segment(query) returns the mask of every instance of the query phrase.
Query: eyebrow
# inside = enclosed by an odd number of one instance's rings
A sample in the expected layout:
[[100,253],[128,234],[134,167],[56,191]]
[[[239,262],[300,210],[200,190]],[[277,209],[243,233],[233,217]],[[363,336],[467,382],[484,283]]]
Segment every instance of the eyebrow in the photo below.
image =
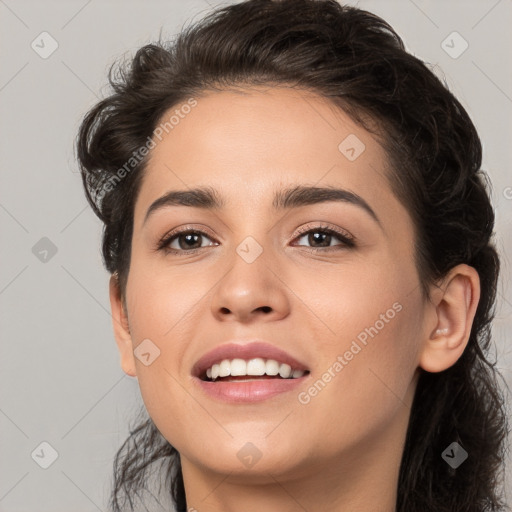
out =
[[[287,189],[276,191],[273,200],[272,207],[276,212],[294,208],[327,202],[342,202],[352,204],[361,208],[382,228],[381,221],[367,202],[361,197],[353,192],[343,189],[332,187],[321,187],[297,185]],[[222,209],[226,203],[214,188],[206,186],[185,190],[176,190],[170,191],[153,202],[147,210],[144,220],[144,225],[152,213],[169,206],[183,206],[206,209]]]

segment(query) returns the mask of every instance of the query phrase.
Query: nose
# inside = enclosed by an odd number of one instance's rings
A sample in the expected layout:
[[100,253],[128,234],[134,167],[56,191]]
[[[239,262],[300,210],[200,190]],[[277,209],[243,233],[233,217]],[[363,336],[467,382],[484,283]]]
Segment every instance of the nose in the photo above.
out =
[[235,252],[230,262],[230,267],[215,287],[211,304],[212,312],[216,319],[223,322],[230,321],[249,323],[256,321],[270,322],[284,318],[290,313],[290,293],[276,261],[271,261],[271,250],[265,250],[251,263]]

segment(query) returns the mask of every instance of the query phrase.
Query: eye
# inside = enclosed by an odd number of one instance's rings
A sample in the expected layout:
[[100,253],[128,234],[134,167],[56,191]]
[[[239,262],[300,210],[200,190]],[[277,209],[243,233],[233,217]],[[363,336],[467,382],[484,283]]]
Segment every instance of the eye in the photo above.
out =
[[[157,249],[177,255],[191,255],[208,246],[218,245],[209,234],[201,230],[186,227],[178,230],[174,230],[163,237],[158,244]],[[355,246],[354,238],[346,232],[324,226],[319,226],[313,227],[307,226],[299,230],[299,235],[293,239],[298,240],[306,239],[307,242],[312,245],[309,250],[313,252],[325,252],[335,250],[341,250]],[[209,239],[211,243],[204,245],[202,244]],[[336,240],[342,243],[331,245]]]
[[[320,226],[312,227],[308,226],[299,230],[300,236],[295,238],[294,240],[299,240],[306,239],[307,242],[312,245],[311,250],[314,252],[323,252],[331,250],[340,250],[349,247],[354,247],[355,245],[354,238],[347,233],[325,226]],[[341,241],[341,244],[335,244],[332,247],[331,242],[336,240]]]
[[[203,231],[195,229],[186,228],[178,230],[175,230],[170,233],[165,235],[160,241],[158,245],[159,250],[176,254],[192,254],[205,247],[202,243],[206,240],[211,240],[210,236]],[[217,243],[211,243],[207,245],[217,245]]]

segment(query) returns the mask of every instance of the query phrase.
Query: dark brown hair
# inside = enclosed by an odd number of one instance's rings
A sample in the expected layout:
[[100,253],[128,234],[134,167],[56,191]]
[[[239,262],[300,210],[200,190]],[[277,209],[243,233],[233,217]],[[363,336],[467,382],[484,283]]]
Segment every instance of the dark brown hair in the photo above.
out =
[[[330,100],[376,136],[389,155],[389,182],[395,194],[408,210],[415,224],[416,264],[426,299],[430,286],[461,262],[477,269],[481,285],[481,295],[466,351],[452,367],[440,373],[421,372],[413,404],[399,476],[397,511],[402,512],[477,512],[503,510],[500,480],[506,452],[507,418],[496,363],[488,360],[500,262],[493,243],[494,215],[488,192],[489,182],[481,168],[482,148],[475,127],[461,104],[424,63],[405,51],[402,40],[385,21],[371,13],[330,0],[251,0],[217,9],[201,21],[184,29],[172,42],[160,42],[142,47],[130,62],[112,68],[109,77],[113,91],[87,114],[78,132],[77,151],[86,195],[94,211],[103,222],[103,258],[108,272],[117,273],[123,299],[129,270],[134,206],[148,157],[136,161],[127,171],[126,164],[152,136],[159,120],[168,109],[207,90],[253,85],[288,86],[312,91]],[[114,512],[125,510],[146,485],[151,464],[163,461],[169,493],[180,512],[187,510],[179,454],[162,436],[148,416],[133,431],[116,456],[111,506]],[[467,460],[455,470],[440,455],[455,440],[470,454]]]

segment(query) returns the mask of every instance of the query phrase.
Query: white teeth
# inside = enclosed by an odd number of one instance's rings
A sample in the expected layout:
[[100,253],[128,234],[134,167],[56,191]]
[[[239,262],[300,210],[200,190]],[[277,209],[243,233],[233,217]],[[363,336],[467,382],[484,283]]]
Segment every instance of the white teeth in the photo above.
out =
[[283,378],[289,378],[292,373],[291,365],[285,364],[284,363],[280,365],[279,371],[279,375]]
[[270,376],[274,376],[278,374],[279,372],[279,366],[280,366],[278,362],[274,360],[267,360],[266,363],[266,374]]
[[231,362],[231,376],[242,376],[247,375],[247,362],[242,359],[233,359]]
[[301,378],[306,372],[298,369],[294,369],[289,365],[285,363],[280,363],[273,359],[265,360],[262,358],[254,358],[247,361],[237,358],[232,360],[225,359],[218,363],[214,364],[206,370],[206,376],[208,379],[215,380],[219,377],[238,376],[261,376],[265,375],[272,376],[279,376],[284,379],[293,378]]
[[227,360],[223,360],[220,364],[219,376],[221,377],[225,377],[230,375],[231,373],[231,368],[230,361],[226,359]]
[[247,375],[254,376],[260,376],[265,374],[266,370],[266,364],[264,360],[260,358],[255,358],[257,359],[252,359],[248,361],[247,366]]

